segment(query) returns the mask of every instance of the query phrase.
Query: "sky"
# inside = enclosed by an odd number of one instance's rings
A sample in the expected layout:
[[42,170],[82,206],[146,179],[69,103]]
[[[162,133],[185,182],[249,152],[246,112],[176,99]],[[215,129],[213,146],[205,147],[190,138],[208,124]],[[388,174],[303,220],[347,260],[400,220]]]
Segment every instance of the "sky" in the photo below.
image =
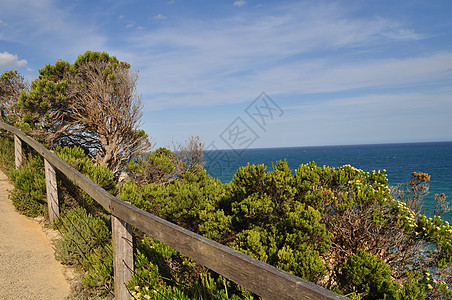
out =
[[38,77],[39,69],[60,59],[73,63],[86,50],[105,51],[130,64],[139,74],[138,88],[143,104],[142,126],[157,146],[168,146],[174,143],[182,143],[191,136],[199,136],[208,149],[253,148],[442,141],[452,141],[452,1],[406,1],[364,0],[330,1],[199,0],[195,1],[181,0],[87,0],[60,1],[46,0],[0,0],[0,72],[17,69],[29,82]]

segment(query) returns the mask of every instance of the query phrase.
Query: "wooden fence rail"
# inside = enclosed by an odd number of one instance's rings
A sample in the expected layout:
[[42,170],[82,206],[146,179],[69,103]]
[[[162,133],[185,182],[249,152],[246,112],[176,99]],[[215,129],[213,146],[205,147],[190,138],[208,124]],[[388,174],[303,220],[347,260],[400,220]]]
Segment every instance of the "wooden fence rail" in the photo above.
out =
[[29,145],[44,157],[46,173],[47,195],[50,219],[52,220],[58,216],[58,201],[55,172],[55,168],[73,181],[112,215],[112,231],[114,267],[115,295],[116,299],[129,299],[130,295],[124,284],[131,278],[133,267],[133,247],[131,229],[132,225],[194,260],[198,263],[222,275],[258,295],[267,299],[347,299],[331,291],[276,268],[253,258],[167,221],[138,208],[113,196],[30,137],[18,129],[0,121],[0,128],[14,134],[15,146],[15,159],[16,167],[20,166],[22,159],[21,143],[24,142]]

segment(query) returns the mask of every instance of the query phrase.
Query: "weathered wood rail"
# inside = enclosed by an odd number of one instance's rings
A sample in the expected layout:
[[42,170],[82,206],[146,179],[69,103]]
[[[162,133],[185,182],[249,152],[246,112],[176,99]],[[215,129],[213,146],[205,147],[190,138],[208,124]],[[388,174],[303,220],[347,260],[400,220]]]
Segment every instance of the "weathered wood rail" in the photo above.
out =
[[47,190],[47,198],[50,218],[52,222],[59,213],[55,169],[57,169],[67,177],[73,181],[108,211],[111,212],[114,267],[115,295],[116,299],[127,299],[131,297],[124,284],[131,278],[133,266],[133,248],[131,228],[133,226],[173,248],[204,266],[222,275],[258,295],[267,299],[346,299],[346,298],[322,287],[276,268],[167,221],[138,208],[113,196],[30,137],[18,129],[0,121],[0,128],[14,134],[16,169],[20,166],[22,159],[22,141],[29,145],[43,156],[45,163]]

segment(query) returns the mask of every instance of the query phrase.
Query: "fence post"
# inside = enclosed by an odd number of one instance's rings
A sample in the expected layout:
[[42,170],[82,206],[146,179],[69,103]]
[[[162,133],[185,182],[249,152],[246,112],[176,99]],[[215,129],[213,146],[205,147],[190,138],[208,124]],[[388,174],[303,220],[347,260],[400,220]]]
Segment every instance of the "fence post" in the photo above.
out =
[[132,229],[131,225],[111,214],[112,228],[113,258],[114,276],[114,283],[115,299],[130,299],[130,294],[125,285],[132,277],[132,273],[134,268],[133,249]]
[[56,175],[55,169],[53,165],[49,163],[46,159],[44,159],[45,167],[46,187],[47,197],[47,201],[49,213],[50,222],[53,222],[59,215],[59,210],[58,195]]
[[22,143],[18,136],[16,135],[14,135],[15,155],[15,166],[17,170],[21,165],[22,163]]

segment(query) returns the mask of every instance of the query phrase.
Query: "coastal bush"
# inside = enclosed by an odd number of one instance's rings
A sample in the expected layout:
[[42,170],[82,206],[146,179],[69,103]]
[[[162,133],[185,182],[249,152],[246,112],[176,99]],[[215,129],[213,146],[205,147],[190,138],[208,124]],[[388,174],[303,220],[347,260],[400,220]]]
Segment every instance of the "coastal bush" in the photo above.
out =
[[168,183],[177,179],[182,170],[182,163],[173,152],[166,148],[161,147],[156,150],[151,152],[147,155],[140,156],[128,164],[126,168],[129,176],[135,184],[140,185],[151,183],[160,184]]
[[[203,173],[186,175],[175,181],[165,185],[154,184],[136,185],[132,183],[121,186],[119,195],[120,199],[133,201],[135,205],[191,230],[218,241],[244,253],[301,277],[357,299],[366,298],[409,299],[418,292],[428,297],[434,295],[447,295],[446,288],[452,279],[446,273],[450,272],[451,228],[439,218],[428,219],[414,212],[407,204],[392,197],[385,171],[366,172],[348,165],[337,168],[320,167],[313,163],[302,165],[293,173],[284,160],[273,165],[270,171],[263,165],[248,165],[239,169],[230,183],[222,184]],[[432,289],[425,285],[425,289],[420,288],[424,277],[417,279],[410,274],[424,269],[433,269],[435,278],[445,283],[430,282]],[[229,283],[229,295],[241,288]],[[413,188],[420,190],[416,185],[423,184],[422,180],[412,182]],[[138,283],[137,290],[142,291],[143,285]],[[418,173],[415,178],[428,178]]]
[[[296,275],[316,283],[325,273],[325,264],[320,255],[330,247],[329,235],[324,224],[321,224],[322,212],[312,206],[312,201],[304,201],[300,193],[306,186],[300,188],[295,184],[296,180],[286,162],[280,161],[275,164],[272,171],[266,172],[266,167],[262,165],[255,166],[248,165],[239,169],[228,186],[228,192],[226,200],[224,201],[225,211],[230,212],[232,217],[231,232],[237,232],[236,237],[229,245],[238,250],[258,259],[281,268]],[[319,176],[313,174],[317,181]]]
[[11,168],[8,172],[8,174],[14,186],[14,190],[10,192],[9,196],[13,204],[19,212],[30,217],[35,217],[46,213],[45,207],[46,185],[45,180],[44,165],[43,158],[38,155],[30,153],[22,163],[22,166],[18,169]]
[[[60,186],[67,187],[72,196],[66,195],[66,198],[74,197],[75,203],[69,204],[69,208],[64,215],[55,222],[54,227],[59,229],[62,235],[56,242],[56,257],[63,263],[71,265],[83,271],[82,284],[91,287],[84,291],[92,296],[104,296],[113,289],[113,256],[111,242],[110,220],[108,214],[85,192],[79,188],[72,182],[62,177]],[[117,192],[116,182],[113,176],[113,172],[105,166],[93,164],[82,147],[59,147],[55,148],[55,154],[96,183],[112,194]]]
[[[57,147],[55,150],[55,154],[100,186],[110,193],[114,195],[117,193],[116,181],[115,180],[112,171],[105,166],[99,165],[94,165],[81,147],[75,146],[73,147]],[[76,186],[72,181],[68,180],[64,177],[60,177],[60,187],[65,187],[70,194],[69,198],[73,198],[77,203],[77,205],[81,205],[87,209],[92,213],[101,213],[100,205],[85,192]]]
[[231,282],[225,278],[196,265],[193,261],[182,255],[173,249],[150,237],[145,236],[138,245],[135,254],[135,270],[131,281],[127,285],[131,291],[133,299],[252,299],[251,294],[242,288],[232,288]]
[[153,183],[138,186],[134,183],[129,183],[121,186],[118,198],[125,201],[129,201],[134,205],[190,230],[201,233],[208,237],[216,240],[220,240],[227,234],[232,217],[227,217],[222,210],[218,208],[218,203],[223,197],[225,193],[225,189],[221,182],[207,175],[206,170],[201,170],[199,174],[185,173],[180,181],[175,181],[171,184],[167,185],[161,185]]
[[117,191],[116,184],[112,171],[105,166],[101,165],[94,165],[87,155],[85,151],[81,147],[75,146],[73,147],[57,147],[55,150],[55,154],[86,176],[110,193],[115,195]]
[[9,170],[15,167],[15,163],[14,144],[13,138],[3,133],[0,133],[0,168],[3,172],[7,173],[8,171]]
[[362,249],[358,249],[357,253],[348,257],[347,261],[343,264],[341,272],[338,275],[338,282],[341,289],[347,293],[356,293],[364,298],[375,299],[397,299],[397,294],[400,287],[398,284],[394,283],[391,277],[391,272],[389,266],[380,259]]
[[113,263],[111,243],[111,236],[110,225],[104,218],[94,216],[89,213],[83,208],[80,207],[69,210],[63,217],[59,218],[55,221],[55,226],[62,233],[61,237],[55,241],[56,258],[64,264],[71,265],[81,268],[84,272],[83,283],[93,287],[111,287],[112,283],[113,269]]
[[204,163],[203,158],[203,145],[200,141],[199,137],[192,137],[187,140],[185,145],[174,145],[175,151],[162,147],[148,153],[139,155],[127,165],[126,170],[131,181],[139,186],[151,183],[162,185],[166,185],[174,181],[180,181],[185,173],[189,173],[196,174],[203,170]]

